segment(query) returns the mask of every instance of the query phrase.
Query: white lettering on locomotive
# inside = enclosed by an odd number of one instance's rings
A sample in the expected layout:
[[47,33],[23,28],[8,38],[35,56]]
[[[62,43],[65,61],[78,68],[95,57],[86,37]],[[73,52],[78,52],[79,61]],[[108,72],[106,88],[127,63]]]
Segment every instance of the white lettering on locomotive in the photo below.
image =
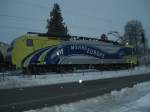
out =
[[86,51],[87,54],[93,55],[97,57],[104,58],[105,55],[103,55],[105,54],[93,48],[90,48],[85,45],[71,45],[70,49],[71,47],[71,50],[79,50]]

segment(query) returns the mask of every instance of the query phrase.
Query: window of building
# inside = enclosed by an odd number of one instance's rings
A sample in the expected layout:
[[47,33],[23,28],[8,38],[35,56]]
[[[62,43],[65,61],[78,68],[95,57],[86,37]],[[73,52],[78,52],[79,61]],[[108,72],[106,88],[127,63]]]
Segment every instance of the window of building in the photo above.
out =
[[31,39],[27,39],[26,44],[27,46],[32,47],[33,45],[33,40]]

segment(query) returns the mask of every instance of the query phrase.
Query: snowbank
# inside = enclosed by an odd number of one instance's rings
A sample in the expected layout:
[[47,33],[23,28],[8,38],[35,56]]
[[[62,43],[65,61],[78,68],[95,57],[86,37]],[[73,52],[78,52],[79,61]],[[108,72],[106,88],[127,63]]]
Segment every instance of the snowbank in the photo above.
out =
[[136,68],[132,70],[128,70],[112,71],[105,71],[101,72],[97,71],[89,72],[85,71],[73,73],[63,74],[55,74],[39,75],[36,76],[32,75],[32,76],[20,74],[18,75],[13,74],[13,76],[9,74],[5,75],[4,79],[4,81],[1,73],[0,77],[0,89],[15,88],[25,87],[34,86],[45,85],[61,83],[74,82],[79,82],[79,84],[82,80],[82,82],[86,80],[92,80],[108,78],[116,77],[120,77],[132,75],[140,75],[146,73],[150,73],[150,67],[147,67],[144,66],[140,67],[136,67]]
[[73,103],[65,104],[59,106],[45,107],[42,109],[33,110],[25,111],[26,112],[150,112],[150,91],[150,82],[146,82],[148,83],[143,83],[135,85],[133,88],[125,88],[120,91],[113,91],[109,94],[105,94],[105,95],[89,99],[86,100],[82,100],[78,102]]

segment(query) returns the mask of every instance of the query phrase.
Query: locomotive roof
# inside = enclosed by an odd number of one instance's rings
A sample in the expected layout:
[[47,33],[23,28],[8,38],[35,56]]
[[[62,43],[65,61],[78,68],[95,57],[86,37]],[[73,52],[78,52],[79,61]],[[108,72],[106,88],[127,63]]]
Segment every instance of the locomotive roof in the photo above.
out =
[[98,40],[98,44],[100,42],[101,43],[105,43],[109,45],[109,44],[113,45],[111,44],[116,45],[121,45],[121,44],[115,41],[110,40],[106,40],[95,38],[83,36],[77,36],[63,35],[62,36],[56,35],[48,35],[45,33],[30,32],[27,33],[27,34],[36,38],[37,37],[46,37],[47,38],[58,39],[66,41],[71,41],[84,42],[82,41],[88,42],[97,43]]

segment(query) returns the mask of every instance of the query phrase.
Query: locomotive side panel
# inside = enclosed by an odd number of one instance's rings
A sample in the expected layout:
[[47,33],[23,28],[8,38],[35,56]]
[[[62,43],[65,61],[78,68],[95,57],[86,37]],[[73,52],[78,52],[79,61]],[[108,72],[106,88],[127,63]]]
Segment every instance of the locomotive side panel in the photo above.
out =
[[114,49],[113,51],[107,51],[106,49],[102,49],[106,46],[101,47],[103,46],[99,45],[98,48],[96,44],[87,44],[79,42],[65,42],[61,44],[59,44],[59,45],[47,48],[45,48],[38,50],[30,56],[23,62],[23,67],[25,68],[32,67],[30,68],[36,67],[39,69],[40,67],[46,69],[44,68],[48,68],[51,72],[51,70],[58,70],[63,69],[63,71],[68,70],[73,70],[74,68],[85,69],[91,68],[91,67],[96,69],[110,68],[110,69],[113,68],[128,67],[132,62],[133,66],[136,62],[136,60],[133,61],[132,49],[134,48],[130,47],[118,46],[111,45],[110,47]]

